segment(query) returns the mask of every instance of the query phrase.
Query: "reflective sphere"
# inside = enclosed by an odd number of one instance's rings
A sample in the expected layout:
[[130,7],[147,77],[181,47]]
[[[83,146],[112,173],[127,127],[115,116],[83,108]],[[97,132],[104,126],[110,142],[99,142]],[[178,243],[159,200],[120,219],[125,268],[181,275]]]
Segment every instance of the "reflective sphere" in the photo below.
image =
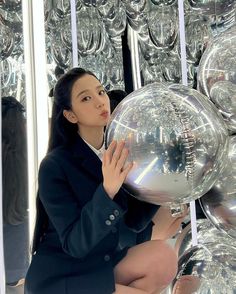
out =
[[11,11],[18,12],[22,9],[22,5],[21,0],[1,0],[0,3],[0,8],[7,11]]
[[3,60],[8,58],[11,54],[14,48],[14,42],[15,40],[13,32],[11,28],[6,25],[4,19],[2,18],[0,18],[0,60]]
[[235,1],[233,0],[189,0],[189,3],[193,10],[197,10],[200,13],[207,15],[218,15],[227,14],[229,11],[233,10]]
[[[198,219],[197,222],[197,236],[198,244],[204,244],[213,242],[225,244],[226,243],[235,247],[236,249],[236,241],[232,243],[232,239],[228,237],[228,235],[218,229],[207,219]],[[189,223],[183,230],[179,235],[177,239],[175,244],[175,248],[178,254],[178,256],[182,256],[185,252],[191,248],[192,244],[192,240],[191,223]]]
[[236,180],[236,136],[231,136],[229,143],[229,151],[228,160],[227,164],[225,168],[222,172],[219,179],[216,182],[212,189],[208,192],[202,197],[201,196],[200,202],[206,215],[213,224],[219,229],[227,233],[231,237],[236,238]]
[[215,104],[222,114],[225,121],[229,130],[233,133],[236,133],[236,123],[235,119],[236,113],[236,82],[235,84],[230,81],[218,81],[211,87],[210,94],[211,99]]
[[172,5],[176,3],[178,1],[176,0],[151,0],[152,3],[156,5],[162,6],[163,4],[163,6],[166,5]]
[[223,81],[229,81],[234,84],[236,84],[236,70],[235,72],[236,64],[236,25],[221,34],[217,37],[209,44],[207,48],[203,54],[199,65],[198,76],[198,87],[199,91],[211,98],[210,93],[211,89],[216,82]]
[[148,22],[149,32],[150,38],[155,46],[160,49],[173,49],[174,46],[177,40],[178,32],[178,22],[177,18],[176,9],[170,6],[165,6],[158,8],[149,12]]
[[209,244],[194,246],[189,250],[179,259],[177,276],[173,283],[173,289],[172,294],[181,293],[176,290],[181,288],[184,289],[188,288],[189,292],[183,292],[185,293],[208,294],[234,294],[236,287],[236,248],[228,244],[208,243]]
[[224,112],[229,114],[236,114],[236,82],[235,84],[229,81],[217,81],[212,87],[210,91],[210,96],[212,101],[214,102],[216,106]]
[[124,139],[130,152],[127,161],[134,161],[134,166],[127,177],[124,187],[133,195],[141,200],[156,204],[166,205],[186,203],[201,196],[207,192],[215,182],[221,169],[224,165],[227,154],[228,137],[224,122],[213,104],[197,91],[178,84],[167,85],[155,82],[135,91],[126,97],[117,107],[112,115],[106,131],[106,145],[110,144],[113,139],[118,140]]

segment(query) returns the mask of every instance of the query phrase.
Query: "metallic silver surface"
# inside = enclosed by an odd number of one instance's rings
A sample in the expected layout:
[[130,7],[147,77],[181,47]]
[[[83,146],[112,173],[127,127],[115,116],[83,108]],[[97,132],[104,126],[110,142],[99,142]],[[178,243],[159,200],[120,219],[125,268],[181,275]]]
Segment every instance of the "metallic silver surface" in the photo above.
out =
[[[236,286],[236,248],[228,244],[212,243],[208,243],[205,245],[194,246],[189,250],[179,259],[178,272],[172,286],[173,291],[172,294],[181,293],[176,291],[177,283],[183,283],[183,286],[187,286],[189,291],[183,293],[210,294],[235,294]],[[184,279],[186,276],[189,282],[185,285]],[[192,291],[190,291],[191,285],[192,287]]]
[[219,173],[224,166],[227,154],[228,136],[224,122],[213,104],[197,91],[178,84],[167,85],[159,83],[154,83],[135,91],[126,97],[118,106],[113,113],[106,132],[106,140],[107,146],[113,139],[118,140],[124,139],[130,151],[128,161],[133,161],[134,165],[125,182],[125,188],[133,195],[141,200],[152,203],[164,205],[174,205],[189,202],[205,194],[215,182]]
[[149,35],[151,40],[157,49],[173,49],[174,45],[176,44],[178,33],[178,21],[177,12],[175,8],[171,6],[160,6],[162,7],[157,6],[156,9],[154,9],[149,12],[149,16],[147,20],[149,31]]
[[209,43],[207,48],[203,54],[199,65],[198,76],[198,89],[204,94],[211,98],[210,91],[214,84],[220,81],[229,81],[234,84],[236,84],[236,30],[236,26],[233,27],[220,34],[210,43]]
[[[198,219],[197,222],[197,236],[198,244],[204,244],[213,242],[222,243],[222,244],[226,243],[235,247],[236,249],[236,241],[232,241],[232,239],[224,232],[223,232],[215,227],[208,219]],[[177,252],[180,257],[188,250],[192,247],[192,242],[191,223],[189,223],[183,230],[176,239],[175,248]]]
[[[231,81],[218,81],[211,87],[210,91],[210,95],[211,99],[215,104],[222,114],[229,130],[234,133],[236,133],[236,123],[235,119],[236,113],[236,83],[232,83]],[[236,42],[235,45],[236,47]]]
[[232,238],[236,239],[236,136],[231,136],[229,142],[229,152],[227,164],[225,168],[222,172],[219,178],[211,190],[201,197],[200,202],[202,206],[205,213],[211,222],[219,229],[227,233]]
[[207,15],[218,15],[225,14],[230,11],[234,8],[235,1],[233,0],[188,0],[189,3],[193,10],[197,10],[200,13]]

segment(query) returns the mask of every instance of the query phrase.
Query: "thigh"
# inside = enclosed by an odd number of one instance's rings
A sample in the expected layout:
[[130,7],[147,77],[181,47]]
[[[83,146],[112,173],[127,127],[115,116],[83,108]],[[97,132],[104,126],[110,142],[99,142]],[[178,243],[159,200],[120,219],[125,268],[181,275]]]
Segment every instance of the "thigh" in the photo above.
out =
[[135,246],[129,249],[126,256],[117,264],[114,270],[115,278],[116,282],[125,285],[129,285],[133,281],[137,279],[141,278],[147,275],[154,275],[161,280],[165,279],[165,274],[167,279],[169,279],[169,274],[173,276],[176,271],[177,267],[177,258],[176,254],[172,248],[167,244],[163,241],[159,240],[152,240]]

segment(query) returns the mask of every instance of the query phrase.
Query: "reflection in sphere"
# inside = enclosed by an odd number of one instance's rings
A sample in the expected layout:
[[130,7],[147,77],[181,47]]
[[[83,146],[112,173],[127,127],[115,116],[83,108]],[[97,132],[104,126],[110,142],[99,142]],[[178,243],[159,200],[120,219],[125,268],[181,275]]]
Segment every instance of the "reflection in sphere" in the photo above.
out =
[[236,247],[226,244],[221,244],[216,242],[214,243],[208,243],[205,245],[201,245],[195,246],[188,250],[185,254],[180,257],[178,265],[178,272],[176,278],[173,283],[173,294],[175,294],[176,284],[181,282],[179,281],[184,281],[184,277],[188,277],[188,280],[192,282],[193,291],[188,293],[205,294],[213,293],[211,294],[235,294],[234,290],[236,289],[236,266],[235,268],[236,260]]
[[[236,241],[233,243],[231,238],[230,238],[223,232],[219,230],[214,226],[212,224],[208,219],[200,219],[198,220],[197,221],[197,232],[198,244],[204,244],[213,242],[222,243],[226,243],[232,245],[236,248]],[[176,241],[175,248],[178,254],[178,256],[182,256],[185,252],[191,248],[192,244],[192,240],[191,223],[189,223],[183,230],[179,235]]]
[[134,161],[135,163],[125,182],[125,187],[132,194],[141,200],[156,204],[166,205],[186,203],[201,196],[207,192],[217,179],[219,173],[224,165],[227,152],[228,138],[226,129],[223,120],[212,103],[197,91],[178,84],[165,85],[160,83],[154,83],[135,91],[126,97],[117,107],[113,113],[106,132],[106,140],[107,146],[113,139],[118,140],[124,139],[129,150],[128,161]]
[[211,99],[219,109],[226,113],[231,114],[236,114],[236,82],[235,84],[229,81],[219,81],[214,84],[211,89],[210,94]]
[[226,14],[234,9],[234,0],[189,0],[189,3],[193,10],[195,10],[205,15],[222,15]]
[[201,196],[200,202],[206,215],[213,224],[219,229],[227,233],[232,238],[236,239],[236,180],[235,182],[236,174],[236,136],[231,136],[229,142],[229,152],[227,164],[220,176],[211,190],[206,193],[202,198]]
[[22,9],[22,5],[21,0],[1,0],[0,3],[0,8],[4,10],[12,12],[12,11],[17,12],[18,12]]
[[14,48],[14,40],[15,42],[14,35],[12,29],[5,24],[3,20],[4,19],[0,19],[0,60],[3,60],[8,58],[11,54]]
[[220,111],[226,123],[228,128],[232,133],[236,133],[236,123],[235,119],[236,113],[236,83],[232,83],[231,81],[218,81],[211,87],[210,94],[211,99],[215,104]]
[[163,49],[172,49],[174,46],[176,42],[178,33],[178,25],[176,9],[171,6],[162,6],[164,7],[154,9],[150,11],[148,19],[148,24],[150,37],[156,48]]
[[[199,62],[201,58],[207,43],[210,37],[210,32],[208,24],[201,15],[189,14],[188,14],[186,18],[186,47],[187,59],[188,63],[191,63],[196,65],[200,63]],[[180,51],[180,46],[179,49]],[[181,56],[181,51],[180,54]]]
[[95,7],[99,7],[100,5],[104,5],[109,1],[105,0],[81,0],[81,1],[83,4],[84,5],[88,7],[94,6]]
[[178,1],[176,0],[151,0],[152,3],[156,5],[162,6],[163,5],[172,5],[176,3]]
[[234,84],[236,84],[236,70],[235,72],[236,64],[236,25],[218,36],[209,44],[207,48],[203,54],[199,65],[198,84],[198,89],[204,94],[210,97],[210,92],[212,87],[216,82],[223,81],[229,81]]

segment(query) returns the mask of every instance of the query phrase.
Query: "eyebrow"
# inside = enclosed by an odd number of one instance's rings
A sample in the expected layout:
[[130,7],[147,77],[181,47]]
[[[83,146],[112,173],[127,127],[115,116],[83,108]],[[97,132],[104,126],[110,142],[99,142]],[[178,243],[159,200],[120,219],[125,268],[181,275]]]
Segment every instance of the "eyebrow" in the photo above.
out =
[[[91,89],[86,89],[77,94],[77,97],[81,96],[80,95],[85,93],[89,91]],[[105,88],[101,85],[98,85],[96,88],[96,90],[100,88]]]

